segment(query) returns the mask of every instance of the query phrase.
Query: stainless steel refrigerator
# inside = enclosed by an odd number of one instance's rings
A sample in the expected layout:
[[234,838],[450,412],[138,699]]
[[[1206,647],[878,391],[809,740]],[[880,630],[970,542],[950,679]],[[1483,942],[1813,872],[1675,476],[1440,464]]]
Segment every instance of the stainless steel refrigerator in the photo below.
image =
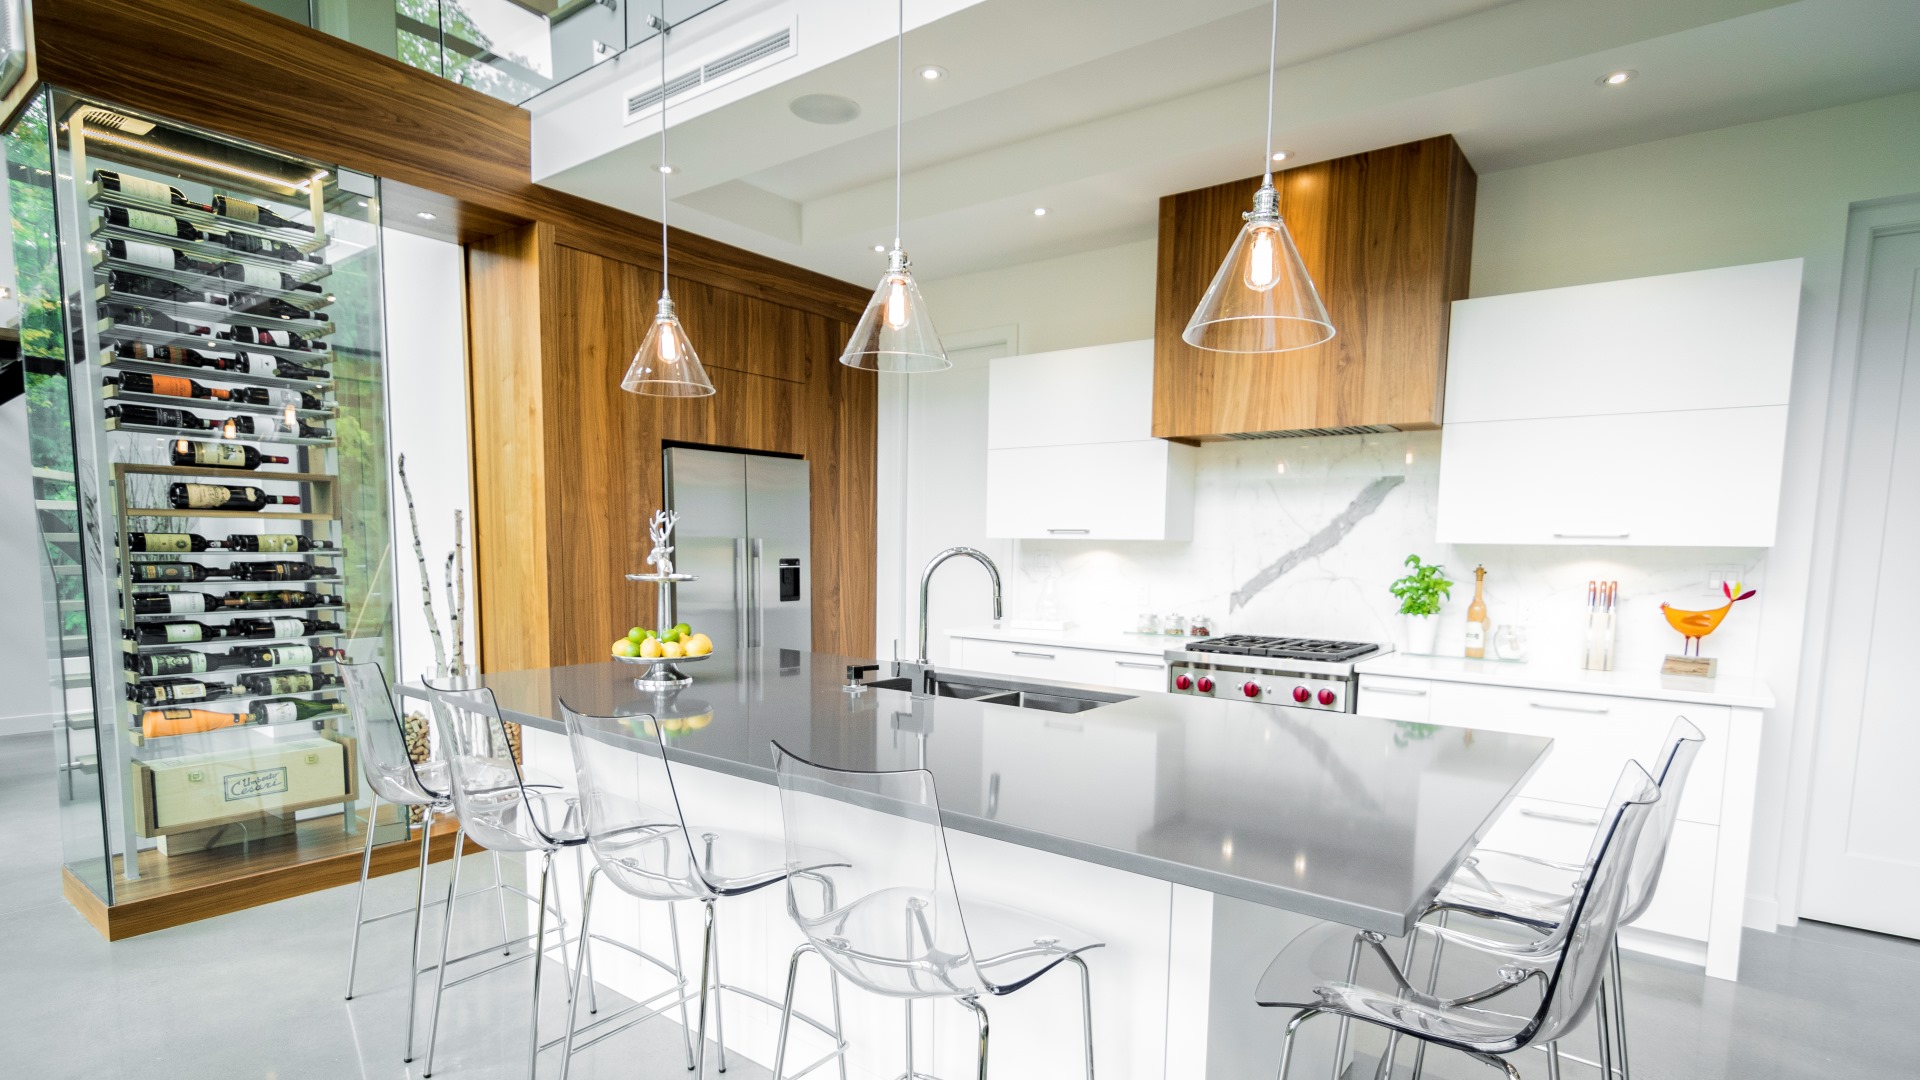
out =
[[674,540],[676,569],[700,578],[677,588],[678,619],[707,634],[722,655],[747,646],[811,650],[810,525],[809,466],[805,460],[767,455],[672,447],[663,452],[667,508],[679,514]]

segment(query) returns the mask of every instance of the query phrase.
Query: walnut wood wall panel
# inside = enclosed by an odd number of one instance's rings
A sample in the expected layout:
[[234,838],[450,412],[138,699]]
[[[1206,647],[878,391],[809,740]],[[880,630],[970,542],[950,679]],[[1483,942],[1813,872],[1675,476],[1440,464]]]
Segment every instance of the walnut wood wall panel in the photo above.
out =
[[1202,352],[1185,344],[1180,335],[1231,244],[1260,181],[1256,177],[1161,199],[1156,307],[1154,435],[1165,438],[1201,439],[1240,433],[1374,425],[1416,430],[1440,424],[1449,303],[1466,295],[1475,175],[1450,135],[1277,173],[1282,212],[1336,327],[1334,340],[1290,353],[1245,355]]

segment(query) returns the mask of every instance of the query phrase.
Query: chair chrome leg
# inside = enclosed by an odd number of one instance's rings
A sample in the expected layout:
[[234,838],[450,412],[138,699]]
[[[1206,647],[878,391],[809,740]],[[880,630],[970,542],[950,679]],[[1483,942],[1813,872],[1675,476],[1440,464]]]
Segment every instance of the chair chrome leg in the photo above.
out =
[[903,1074],[904,1080],[915,1080],[916,1076],[914,1054],[912,999],[908,999],[903,1002],[905,1021],[905,1069]]
[[1548,1061],[1548,1074],[1549,1080],[1561,1080],[1561,1074],[1560,1069],[1561,1065],[1558,1041],[1547,1045]]
[[1621,1080],[1631,1080],[1630,1066],[1627,1043],[1627,1023],[1624,984],[1618,937],[1617,933],[1611,947],[1610,963],[1613,986],[1613,1001],[1616,1045],[1619,1062],[1618,1066]]
[[597,865],[586,878],[578,936],[579,940],[579,955],[573,969],[567,1016],[567,1025],[562,1057],[560,1080],[567,1080],[570,1070],[577,1017],[580,983],[587,966],[587,956],[590,939],[590,922],[594,891],[599,869]]
[[840,1080],[848,1080],[846,1057],[844,1049],[846,1043],[842,1016],[838,973],[829,965],[829,983],[834,1025],[834,1037],[836,1045],[842,1049],[837,1059]]
[[[439,961],[436,970],[436,985],[428,1033],[429,1045],[423,1079],[432,1075],[433,1061],[437,1043],[437,1026],[446,980],[448,946],[461,867],[461,859],[454,857],[447,900],[443,910],[443,927]],[[456,832],[453,851],[458,852],[464,848],[464,825]],[[410,1016],[409,1052],[411,1053],[411,1020]]]
[[371,802],[365,839],[361,872],[359,882],[349,960],[349,975],[345,1000],[352,1001],[357,967],[357,955],[363,924],[366,885],[369,878],[374,829],[373,822],[376,818],[379,799],[377,792],[370,792]]
[[685,992],[687,983],[681,956],[681,950],[677,919],[677,902],[669,901],[667,906],[670,929],[670,940],[674,971],[680,992],[678,1005],[686,1052],[687,1068],[690,1072],[696,1068],[692,1038],[694,1030],[689,1021]]
[[[421,926],[429,863],[431,834],[435,808],[429,804],[422,814],[420,860],[411,945],[407,972],[409,985],[405,1063],[413,1061],[414,1035],[417,1008],[417,992],[419,980]],[[450,893],[443,919],[450,923],[452,898]],[[373,831],[370,827],[367,831],[370,841]]]
[[[1343,1015],[1340,1020],[1333,1059],[1331,1076],[1332,1080],[1340,1080],[1349,1039],[1351,1020]],[[1345,977],[1346,982],[1351,983],[1356,979],[1364,938],[1356,932],[1351,949]]]
[[1609,980],[1603,971],[1598,986],[1598,997],[1595,1019],[1595,1026],[1597,1033],[1601,1080],[1613,1080],[1613,1065],[1610,1034],[1611,996],[1608,985]]
[[1279,1080],[1286,1080],[1290,1066],[1296,1034],[1301,1025],[1308,1019],[1321,1014],[1319,1009],[1306,1009],[1301,1011],[1287,1024],[1283,1040],[1277,1076]]
[[[589,965],[585,976],[589,1001],[589,1015],[597,1014],[597,986],[591,970],[591,952],[582,948],[582,960]],[[588,880],[584,857],[584,845],[574,847],[576,867],[576,873],[583,882]],[[584,926],[581,932],[583,943],[585,938]]]
[[776,1042],[776,1049],[771,1080],[782,1080],[797,980],[797,974],[802,956],[813,949],[812,944],[804,944],[795,949],[790,959],[788,976]]
[[547,906],[553,858],[552,850],[543,851],[540,883],[538,894],[531,991],[531,1029],[527,1076],[531,1080],[536,1076],[539,1045],[538,1029],[541,974],[544,967],[544,936],[548,913]]
[[502,956],[510,955],[511,940],[507,915],[506,892],[500,866],[500,856],[498,852],[490,852],[493,872],[493,886],[495,892],[503,943]]
[[[1439,976],[1445,941],[1444,937],[1436,935],[1435,946],[1425,990],[1430,995],[1435,992]],[[1423,1040],[1419,1040],[1416,1049],[1411,1076],[1412,1080],[1420,1080],[1423,1074],[1424,1061],[1429,1045]],[[1447,927],[1451,911],[1442,910],[1436,923],[1443,929]]]
[[1067,959],[1078,967],[1082,994],[1083,1016],[1083,1031],[1085,1054],[1085,1070],[1086,1080],[1094,1080],[1095,1073],[1094,1062],[1094,1040],[1091,1010],[1090,975],[1088,968],[1083,958],[1077,954],[1072,954]]
[[727,1072],[727,1060],[723,1008],[724,996],[719,991],[724,984],[720,967],[720,935],[717,922],[717,904],[709,904],[710,932],[713,940],[711,960],[713,975],[714,994],[712,1002],[718,1059],[718,1072]]
[[702,902],[705,910],[698,1010],[699,1017],[696,1037],[695,1080],[704,1080],[704,1063],[706,1047],[706,1025],[708,1001],[710,989],[711,963],[715,941],[715,918],[713,901],[707,900]]
[[1470,1056],[1496,1069],[1503,1071],[1510,1080],[1521,1080],[1517,1067],[1509,1060],[1504,1057],[1478,1053],[1470,1053]]
[[989,1023],[987,1011],[975,998],[964,998],[962,1003],[974,1011],[978,1020],[978,1080],[988,1080]]

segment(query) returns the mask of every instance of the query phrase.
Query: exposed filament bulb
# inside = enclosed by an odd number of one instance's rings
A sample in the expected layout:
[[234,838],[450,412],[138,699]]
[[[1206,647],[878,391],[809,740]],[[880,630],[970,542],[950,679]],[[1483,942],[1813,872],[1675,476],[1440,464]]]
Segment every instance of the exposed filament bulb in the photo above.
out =
[[896,330],[902,329],[908,324],[910,317],[908,298],[904,281],[896,278],[890,283],[885,309],[885,318],[888,326]]

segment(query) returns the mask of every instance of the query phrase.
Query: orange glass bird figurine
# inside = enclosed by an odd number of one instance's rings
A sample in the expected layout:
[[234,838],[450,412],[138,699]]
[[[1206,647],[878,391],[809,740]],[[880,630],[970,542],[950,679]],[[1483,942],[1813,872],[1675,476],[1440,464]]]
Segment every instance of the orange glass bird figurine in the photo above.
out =
[[1755,589],[1736,594],[1741,583],[1735,582],[1730,585],[1723,583],[1723,592],[1729,602],[1719,608],[1703,611],[1693,611],[1672,608],[1664,602],[1659,606],[1669,624],[1687,639],[1682,654],[1686,655],[1686,645],[1691,647],[1693,656],[1698,657],[1700,640],[1716,630],[1736,602],[1755,596]]

